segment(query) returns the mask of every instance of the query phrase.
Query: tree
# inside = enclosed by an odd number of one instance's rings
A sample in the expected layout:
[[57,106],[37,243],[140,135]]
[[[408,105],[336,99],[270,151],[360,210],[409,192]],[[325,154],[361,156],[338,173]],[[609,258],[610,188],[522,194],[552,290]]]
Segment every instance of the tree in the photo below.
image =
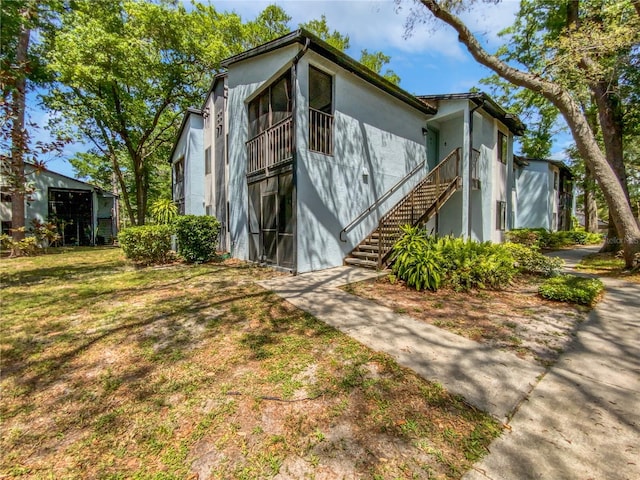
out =
[[[319,20],[312,20],[308,22],[298,25],[307,30],[338,50],[344,52],[350,48],[350,40],[348,35],[343,35],[336,30],[331,30],[327,23],[325,15],[322,15]],[[382,73],[383,68],[390,62],[391,57],[379,51],[369,53],[367,49],[362,49],[359,62],[374,72],[379,74],[395,85],[399,85],[401,79],[393,70],[389,69]]]
[[63,5],[55,0],[42,1],[32,0],[15,0],[0,3],[0,85],[3,100],[0,104],[1,119],[0,130],[1,148],[0,152],[1,162],[0,166],[3,179],[3,192],[11,195],[12,223],[12,234],[14,241],[24,239],[25,216],[25,195],[31,193],[32,189],[25,175],[24,165],[26,161],[42,167],[44,162],[38,159],[39,155],[61,149],[64,141],[57,139],[49,144],[39,143],[35,145],[31,144],[29,132],[35,127],[27,122],[26,107],[26,94],[33,84],[43,83],[46,79],[40,57],[33,50],[32,31],[51,28],[56,11]]
[[49,68],[58,83],[44,98],[46,106],[58,114],[54,116],[57,130],[73,132],[92,146],[91,151],[71,161],[81,174],[91,175],[93,180],[105,181],[110,171],[115,177],[130,224],[144,224],[148,211],[148,205],[155,199],[167,196],[170,172],[166,161],[178,130],[180,118],[187,107],[201,104],[214,74],[218,71],[220,60],[286,33],[289,18],[280,7],[268,6],[255,20],[245,23],[236,13],[218,13],[213,6],[195,3],[192,11],[188,11],[179,3],[163,1],[155,3],[132,0],[77,0],[75,10],[62,16],[59,29],[47,37]]
[[[571,89],[584,78],[592,90],[603,76],[597,59],[614,57],[615,51],[637,44],[639,32],[640,7],[630,2],[618,2],[615,6],[619,8],[617,20],[613,23],[613,13],[606,11],[607,18],[602,21],[585,23],[579,31],[569,28],[562,30],[563,35],[558,39],[563,43],[558,55],[546,50],[544,44],[539,46],[539,53],[545,60],[545,69],[531,71],[524,68],[517,68],[495,55],[489,54],[456,13],[460,11],[462,3],[457,0],[420,0],[421,4],[436,18],[449,25],[457,32],[459,41],[463,43],[476,61],[491,69],[498,75],[509,82],[540,94],[558,109],[569,127],[579,152],[599,184],[618,232],[627,267],[635,266],[640,248],[640,229],[635,219],[624,187],[614,168],[607,160],[607,156],[599,144],[581,106],[578,89]],[[636,12],[632,17],[630,11]]]

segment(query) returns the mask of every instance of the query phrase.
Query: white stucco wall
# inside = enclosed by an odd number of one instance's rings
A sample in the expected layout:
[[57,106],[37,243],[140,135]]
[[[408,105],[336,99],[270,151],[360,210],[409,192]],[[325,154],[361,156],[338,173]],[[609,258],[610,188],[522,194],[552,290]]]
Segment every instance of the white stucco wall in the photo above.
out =
[[[211,154],[211,159],[212,173],[215,162],[214,136],[216,117],[216,113],[214,107],[213,93],[211,92],[207,98],[204,105],[203,111],[207,112],[206,118],[203,118],[203,162],[204,160],[204,153],[208,147],[210,148]],[[205,211],[207,206],[211,207],[214,203],[214,189],[213,174],[204,174],[204,169],[203,167],[204,189],[204,200]]]
[[234,257],[248,260],[248,229],[247,210],[248,206],[247,169],[247,160],[245,143],[248,139],[248,120],[247,103],[266,82],[270,82],[291,66],[291,62],[301,47],[297,45],[291,45],[266,54],[233,64],[228,68],[228,101],[227,105],[228,151],[229,236],[231,253]]
[[553,188],[553,175],[550,171],[548,162],[529,160],[529,165],[516,171],[516,196],[517,200],[516,215],[516,228],[543,228],[550,229],[551,223],[550,187]]
[[204,122],[202,116],[194,113],[188,113],[188,117],[180,136],[172,157],[172,163],[177,162],[180,158],[184,157],[184,182],[185,214],[202,215],[205,213],[204,203],[205,197],[203,131]]
[[[340,231],[426,158],[425,139],[421,129],[426,125],[426,115],[370,85],[363,80],[312,52],[308,52],[298,64],[297,159],[297,259],[299,272],[314,270],[341,265],[345,256],[375,228],[380,217],[408,192],[426,173],[427,166],[405,182],[397,192],[379,206],[345,235],[347,242],[339,241]],[[308,151],[308,69],[309,63],[331,74],[334,80],[334,155],[330,156]]]

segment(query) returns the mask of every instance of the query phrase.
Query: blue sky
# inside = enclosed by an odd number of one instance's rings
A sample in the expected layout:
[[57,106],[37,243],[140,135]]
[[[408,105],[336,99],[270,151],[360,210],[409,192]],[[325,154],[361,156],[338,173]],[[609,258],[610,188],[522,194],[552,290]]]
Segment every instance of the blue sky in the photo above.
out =
[[[392,0],[331,0],[327,1],[303,0],[258,1],[254,0],[217,1],[212,0],[212,4],[220,11],[234,11],[247,20],[253,18],[270,3],[278,3],[292,18],[290,25],[292,30],[302,23],[325,15],[330,28],[350,36],[350,49],[346,52],[357,59],[362,49],[373,51],[379,50],[392,57],[388,66],[401,77],[401,87],[413,94],[457,93],[469,91],[473,86],[482,87],[478,81],[492,72],[477,64],[458,41],[455,33],[446,25],[418,24],[409,39],[404,36],[406,18],[414,5],[412,1],[404,0],[399,6]],[[503,42],[496,33],[512,23],[519,4],[519,0],[503,0],[497,5],[480,3],[470,12],[466,13],[463,17],[470,29],[481,38],[486,48],[493,52]],[[73,177],[73,169],[66,159],[77,151],[82,151],[86,148],[80,144],[72,144],[67,147],[61,158],[51,158],[47,164],[50,169]],[[34,95],[30,95],[31,118],[42,125],[46,122],[47,114],[38,108]],[[561,159],[568,140],[565,135],[557,138],[553,157]]]

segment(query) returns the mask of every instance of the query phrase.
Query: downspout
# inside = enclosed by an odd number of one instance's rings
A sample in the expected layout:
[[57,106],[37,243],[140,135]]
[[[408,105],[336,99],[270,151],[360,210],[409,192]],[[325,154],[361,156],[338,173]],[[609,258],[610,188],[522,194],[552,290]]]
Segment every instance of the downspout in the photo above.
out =
[[303,48],[296,54],[292,60],[292,80],[291,84],[292,92],[292,131],[294,132],[292,142],[292,177],[293,187],[292,198],[293,210],[292,215],[295,220],[294,224],[293,247],[295,258],[294,268],[292,273],[297,275],[298,256],[298,239],[297,235],[298,231],[297,212],[297,133],[297,88],[297,65],[301,58],[305,55],[309,48],[311,41],[307,36]]
[[468,184],[464,187],[468,189],[468,195],[469,199],[467,217],[467,237],[471,239],[472,227],[471,195],[472,174],[473,150],[473,114],[479,109],[485,107],[485,99],[483,99],[481,103],[469,110],[469,122],[468,143],[469,147],[468,158]]

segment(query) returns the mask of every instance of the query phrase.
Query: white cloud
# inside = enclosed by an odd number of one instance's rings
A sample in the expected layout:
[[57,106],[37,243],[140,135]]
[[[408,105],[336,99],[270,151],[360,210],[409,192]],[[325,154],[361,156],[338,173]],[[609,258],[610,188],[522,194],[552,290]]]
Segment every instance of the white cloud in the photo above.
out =
[[[385,51],[392,49],[404,52],[443,55],[456,59],[462,59],[464,54],[454,32],[445,26],[436,29],[418,24],[409,37],[405,38],[405,23],[413,4],[406,0],[399,8],[393,0],[336,0],[328,1],[306,0],[275,0],[292,17],[291,28],[295,29],[300,23],[326,16],[329,27],[349,36],[351,41],[351,52],[356,54],[363,48]],[[236,11],[245,19],[253,18],[271,2],[254,0],[229,1],[224,0],[212,2],[218,10]]]

